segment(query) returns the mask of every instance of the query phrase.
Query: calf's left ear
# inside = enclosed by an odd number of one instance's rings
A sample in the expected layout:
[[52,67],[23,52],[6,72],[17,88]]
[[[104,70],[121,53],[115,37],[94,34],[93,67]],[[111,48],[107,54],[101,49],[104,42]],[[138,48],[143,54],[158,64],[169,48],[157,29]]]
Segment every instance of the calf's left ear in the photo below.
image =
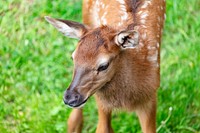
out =
[[80,23],[72,21],[59,19],[55,19],[47,16],[45,16],[46,21],[47,21],[51,24],[58,30],[66,36],[71,37],[69,38],[73,38],[80,39],[83,35],[83,34],[87,32],[87,30],[86,26]]
[[123,49],[129,48],[133,48],[138,45],[139,41],[139,33],[137,31],[133,30],[124,30],[126,31],[122,31],[116,35],[114,39],[116,44],[122,48]]

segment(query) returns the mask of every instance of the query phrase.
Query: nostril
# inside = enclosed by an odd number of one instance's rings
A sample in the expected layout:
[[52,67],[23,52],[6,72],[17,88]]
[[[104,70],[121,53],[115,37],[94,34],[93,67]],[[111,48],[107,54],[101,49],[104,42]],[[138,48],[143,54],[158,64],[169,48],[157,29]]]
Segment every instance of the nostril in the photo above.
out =
[[74,105],[73,106],[79,103],[80,95],[78,94],[72,94],[69,100],[68,99],[68,104],[70,105]]
[[78,99],[80,97],[77,95],[75,95],[75,99]]
[[65,92],[63,99],[64,103],[67,104],[68,104],[69,100],[71,99],[71,95],[70,94]]
[[70,99],[70,95],[66,95],[65,98],[66,100]]

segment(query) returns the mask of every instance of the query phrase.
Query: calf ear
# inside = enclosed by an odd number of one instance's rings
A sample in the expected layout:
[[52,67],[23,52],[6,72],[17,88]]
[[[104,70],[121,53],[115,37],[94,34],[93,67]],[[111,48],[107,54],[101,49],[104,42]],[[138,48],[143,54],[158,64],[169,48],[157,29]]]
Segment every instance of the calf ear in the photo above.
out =
[[122,31],[115,36],[115,43],[123,49],[128,48],[134,48],[137,44],[138,46],[139,40],[139,33],[137,31],[133,30],[124,30],[126,31]]
[[51,24],[62,33],[66,36],[71,37],[69,38],[73,38],[80,39],[82,35],[86,33],[87,31],[87,30],[86,26],[80,23],[72,21],[66,20],[56,19],[50,18],[52,17],[45,16],[46,21],[47,21]]

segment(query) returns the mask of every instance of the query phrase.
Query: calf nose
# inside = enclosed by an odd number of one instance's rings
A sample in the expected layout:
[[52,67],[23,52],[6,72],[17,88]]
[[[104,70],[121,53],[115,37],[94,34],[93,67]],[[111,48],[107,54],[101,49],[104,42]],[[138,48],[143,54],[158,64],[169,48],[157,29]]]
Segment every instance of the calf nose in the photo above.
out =
[[65,104],[72,106],[76,106],[79,102],[81,98],[81,95],[78,93],[73,91],[67,90],[66,91],[64,95],[64,98],[63,99]]

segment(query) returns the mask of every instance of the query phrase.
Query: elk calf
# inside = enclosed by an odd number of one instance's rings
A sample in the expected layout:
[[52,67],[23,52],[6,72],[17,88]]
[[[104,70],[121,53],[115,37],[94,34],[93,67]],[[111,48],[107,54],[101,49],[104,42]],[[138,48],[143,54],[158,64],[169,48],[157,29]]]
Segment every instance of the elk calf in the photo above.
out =
[[80,109],[86,102],[90,96],[95,95],[96,101],[98,105],[99,120],[96,132],[99,133],[112,133],[113,131],[111,124],[111,114],[114,109],[121,109],[129,111],[135,111],[138,115],[141,126],[144,133],[156,133],[156,92],[160,82],[160,45],[165,13],[165,0],[87,0],[83,0],[83,18],[84,24],[68,20],[54,19],[49,17],[45,17],[47,21],[51,24],[66,36],[79,39],[78,45],[72,55],[74,66],[73,80],[64,95],[64,100],[65,104],[78,109],[74,109],[71,114],[68,123],[68,132],[81,132],[82,124],[82,110]]

